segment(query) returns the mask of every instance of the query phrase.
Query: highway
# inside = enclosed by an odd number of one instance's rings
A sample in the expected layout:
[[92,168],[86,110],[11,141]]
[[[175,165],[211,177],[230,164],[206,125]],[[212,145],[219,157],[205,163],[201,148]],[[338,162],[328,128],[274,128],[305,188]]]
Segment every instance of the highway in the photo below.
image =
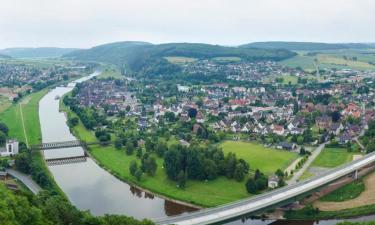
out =
[[208,224],[215,223],[234,218],[247,214],[269,208],[274,205],[299,196],[303,194],[325,185],[340,178],[350,174],[374,162],[375,162],[375,152],[369,154],[362,158],[351,162],[340,167],[330,170],[318,177],[314,177],[301,182],[278,189],[277,190],[246,199],[213,208],[205,209],[190,213],[177,216],[158,219],[154,220],[154,222],[161,225],[168,224],[190,225],[195,224]]

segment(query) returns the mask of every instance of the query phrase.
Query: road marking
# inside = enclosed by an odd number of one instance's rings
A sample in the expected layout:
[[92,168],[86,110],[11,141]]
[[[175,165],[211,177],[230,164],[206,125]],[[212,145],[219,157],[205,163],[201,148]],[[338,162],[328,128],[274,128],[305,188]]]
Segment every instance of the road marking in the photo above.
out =
[[25,138],[26,146],[29,147],[28,139],[27,136],[25,127],[23,115],[21,103],[19,103],[19,106],[21,118],[23,129],[24,134]]

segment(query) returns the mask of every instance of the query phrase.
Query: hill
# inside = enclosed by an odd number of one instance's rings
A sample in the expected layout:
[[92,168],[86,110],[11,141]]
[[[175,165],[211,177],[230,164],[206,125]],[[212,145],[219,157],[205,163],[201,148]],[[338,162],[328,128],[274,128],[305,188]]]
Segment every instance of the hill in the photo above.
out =
[[356,43],[328,43],[306,42],[284,42],[272,41],[270,42],[256,42],[248,44],[243,45],[240,47],[249,48],[253,48],[276,49],[299,50],[311,51],[320,50],[326,50],[349,49],[365,49],[375,47],[368,44]]
[[4,54],[0,54],[0,59],[8,59],[13,58],[9,56]]
[[112,63],[118,66],[127,68],[133,71],[138,71],[153,62],[156,63],[166,63],[163,57],[188,57],[202,59],[206,59],[218,57],[238,57],[244,60],[281,60],[292,57],[296,54],[287,50],[246,48],[236,47],[227,47],[216,45],[193,43],[172,43],[155,45],[153,44],[142,42],[117,42],[98,46],[90,49],[75,51],[64,55],[64,57],[77,60],[95,61],[100,62]]
[[41,48],[9,48],[1,50],[0,49],[0,54],[4,54],[10,56],[14,58],[56,58],[73,51],[77,50],[78,49],[70,48],[61,48],[47,47],[43,47]]

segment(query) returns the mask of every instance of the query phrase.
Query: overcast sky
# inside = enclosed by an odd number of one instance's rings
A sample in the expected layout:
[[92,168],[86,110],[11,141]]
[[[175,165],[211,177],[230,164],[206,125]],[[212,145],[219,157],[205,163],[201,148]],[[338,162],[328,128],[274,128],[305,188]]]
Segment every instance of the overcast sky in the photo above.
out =
[[286,41],[345,42],[375,42],[375,0],[369,0],[0,0],[0,48],[15,47],[39,47],[46,46],[69,47],[79,47],[86,48],[109,42],[133,40],[156,43],[175,42],[196,42],[229,45],[235,45],[257,41],[281,40]]

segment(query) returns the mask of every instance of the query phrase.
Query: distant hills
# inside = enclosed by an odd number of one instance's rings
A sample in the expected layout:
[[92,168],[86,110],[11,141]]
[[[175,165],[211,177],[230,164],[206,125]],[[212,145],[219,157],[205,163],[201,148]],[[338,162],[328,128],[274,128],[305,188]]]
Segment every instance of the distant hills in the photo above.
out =
[[63,56],[63,55],[76,50],[78,49],[70,48],[61,48],[47,47],[43,47],[41,48],[9,48],[1,50],[0,49],[0,54],[11,56],[13,58],[57,58]]
[[9,55],[0,54],[0,59],[9,59],[13,57],[7,56]]
[[143,42],[118,42],[98,46],[90,49],[73,51],[73,52],[66,54],[62,57],[78,60],[94,61],[110,63],[136,71],[140,70],[147,64],[158,61],[159,63],[165,57],[188,57],[202,59],[206,59],[220,57],[237,57],[243,60],[281,60],[292,57],[296,54],[288,50],[272,49],[267,49],[236,47],[228,47],[216,45],[193,43],[179,43],[157,44],[159,45]]
[[277,49],[298,50],[312,51],[319,50],[328,50],[351,49],[363,49],[374,48],[375,44],[353,43],[329,43],[307,42],[287,42],[272,41],[268,42],[256,42],[248,44],[242,45],[241,46],[241,47],[248,48],[254,48],[273,49]]

